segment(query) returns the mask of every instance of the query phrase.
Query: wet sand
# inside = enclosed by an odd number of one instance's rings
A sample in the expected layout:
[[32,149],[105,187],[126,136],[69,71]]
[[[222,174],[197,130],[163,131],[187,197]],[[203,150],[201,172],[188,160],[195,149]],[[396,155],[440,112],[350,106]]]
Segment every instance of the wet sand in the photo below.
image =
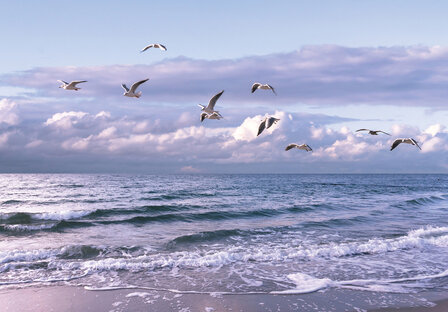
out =
[[[437,312],[448,311],[448,300],[434,301],[443,294],[433,294],[430,302],[422,297],[414,295],[381,294],[364,291],[357,292],[342,290],[334,290],[298,295],[284,295],[256,294],[252,295],[186,294],[140,289],[125,289],[101,291],[89,291],[81,287],[63,286],[50,286],[46,287],[30,287],[19,289],[4,289],[0,291],[0,311],[22,312],[55,311],[72,311],[76,312],[93,311],[99,312],[106,311],[116,312],[127,311],[203,311],[210,312],[233,311],[365,311],[388,312],[394,311],[431,312]],[[396,306],[393,308],[378,309],[382,306]]]

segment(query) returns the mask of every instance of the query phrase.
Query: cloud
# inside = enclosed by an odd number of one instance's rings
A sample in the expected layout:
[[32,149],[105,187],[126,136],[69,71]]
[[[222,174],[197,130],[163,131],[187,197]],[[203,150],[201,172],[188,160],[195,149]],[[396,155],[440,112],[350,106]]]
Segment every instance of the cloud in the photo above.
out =
[[[222,89],[227,90],[220,102],[234,105],[242,103],[264,105],[271,103],[293,104],[302,103],[313,105],[341,105],[365,103],[372,104],[380,103],[401,106],[420,106],[444,109],[448,98],[448,48],[416,46],[406,47],[351,48],[327,45],[329,46],[311,46],[292,52],[214,61],[191,59],[183,57],[165,60],[159,63],[148,65],[122,65],[104,66],[36,68],[25,71],[0,76],[0,84],[5,87],[32,88],[34,97],[57,97],[67,101],[92,101],[123,102],[121,83],[132,83],[140,79],[150,77],[149,81],[140,87],[143,93],[142,100],[152,103],[206,103],[214,93]],[[57,79],[85,79],[89,81],[80,92],[67,91],[57,88]],[[278,89],[278,98],[270,92],[257,92],[250,95],[250,86],[255,81],[268,82]]]
[[201,171],[201,170],[190,165],[191,166],[185,166],[180,169],[181,172],[188,173],[200,173]]
[[[18,167],[21,162],[40,164],[52,165],[52,171],[80,171],[103,170],[107,172],[111,170],[145,172],[216,172],[224,168],[243,170],[253,170],[257,172],[265,172],[272,168],[282,171],[291,172],[290,166],[297,169],[297,163],[304,172],[330,172],[336,168],[351,168],[350,171],[384,172],[389,162],[400,168],[401,163],[411,163],[424,164],[422,170],[429,167],[425,163],[428,158],[439,157],[438,161],[432,162],[429,168],[445,168],[447,158],[440,156],[447,152],[448,136],[441,126],[433,125],[422,131],[417,128],[404,125],[393,125],[393,131],[402,134],[407,131],[416,136],[422,145],[423,153],[417,150],[405,153],[402,146],[393,153],[388,152],[393,139],[387,136],[373,136],[357,133],[345,126],[336,130],[327,126],[332,123],[346,119],[333,116],[302,114],[278,110],[268,114],[280,118],[280,122],[257,137],[258,126],[264,114],[247,117],[234,125],[223,127],[221,121],[212,121],[206,125],[197,120],[191,121],[188,115],[173,120],[170,127],[157,123],[157,119],[123,116],[117,117],[106,111],[91,113],[80,111],[68,111],[53,114],[40,123],[30,125],[24,122],[17,124],[14,129],[0,133],[0,170],[6,170],[1,165],[5,160],[14,161]],[[314,150],[311,154],[296,150],[284,152],[285,145],[293,142],[309,144]]]
[[19,117],[17,112],[18,108],[16,103],[7,99],[4,99],[0,100],[0,124],[5,123],[3,124],[10,125],[14,125],[18,124],[19,120]]

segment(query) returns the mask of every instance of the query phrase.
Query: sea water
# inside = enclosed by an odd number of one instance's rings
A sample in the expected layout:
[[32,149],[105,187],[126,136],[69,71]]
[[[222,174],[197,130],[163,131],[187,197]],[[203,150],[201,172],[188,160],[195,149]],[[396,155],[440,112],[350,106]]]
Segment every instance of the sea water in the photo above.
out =
[[388,293],[413,293],[448,290],[448,175],[185,175],[5,174],[0,176],[0,287],[21,287],[59,284],[83,286],[89,289],[135,288],[140,287],[184,293],[225,294],[296,294],[316,292],[325,289],[348,289]]

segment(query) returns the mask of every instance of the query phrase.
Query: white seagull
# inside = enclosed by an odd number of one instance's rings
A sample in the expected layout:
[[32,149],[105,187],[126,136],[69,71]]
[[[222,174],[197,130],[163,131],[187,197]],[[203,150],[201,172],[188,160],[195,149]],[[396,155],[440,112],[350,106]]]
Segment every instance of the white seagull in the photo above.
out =
[[197,105],[200,107],[201,107],[201,111],[211,114],[212,114],[215,112],[219,114],[219,111],[215,111],[214,108],[215,105],[217,101],[223,93],[224,91],[223,89],[222,91],[218,93],[211,98],[207,107],[204,106],[200,104]]
[[269,128],[274,124],[280,120],[280,119],[273,117],[266,117],[266,118],[262,120],[261,124],[259,126],[258,132],[257,136],[259,136],[264,130]]
[[288,151],[294,148],[295,148],[307,151],[307,152],[312,151],[312,149],[309,145],[305,144],[303,144],[299,145],[295,143],[290,143],[285,149],[285,151]]
[[262,84],[257,82],[252,85],[252,87],[251,92],[253,93],[258,89],[268,90],[272,90],[275,95],[277,95],[274,89],[271,85],[267,84]]
[[404,143],[405,143],[417,146],[421,151],[421,149],[419,145],[418,145],[417,141],[412,138],[397,138],[393,143],[390,150],[391,151],[396,148],[399,144]]
[[137,82],[132,85],[130,89],[124,84],[122,84],[122,86],[125,90],[126,92],[123,94],[124,96],[133,97],[139,98],[140,97],[142,93],[141,91],[137,93],[136,94],[136,90],[140,85],[149,80],[149,78]]
[[203,112],[200,115],[200,121],[203,122],[203,120],[207,118],[208,119],[214,119],[221,120],[219,119],[223,118],[218,112],[214,112],[210,114],[211,113]]
[[150,48],[158,48],[164,51],[168,50],[167,49],[164,45],[160,44],[151,44],[143,48],[140,52],[143,52],[149,49]]
[[84,83],[88,81],[72,81],[69,83],[65,81],[61,80],[59,80],[57,81],[63,84],[58,88],[62,88],[66,90],[73,90],[77,91],[82,88],[79,88],[75,86],[80,83]]
[[385,132],[381,130],[377,130],[363,129],[359,129],[354,132],[364,131],[368,131],[370,135],[378,135],[378,133],[383,133],[390,136],[390,134]]

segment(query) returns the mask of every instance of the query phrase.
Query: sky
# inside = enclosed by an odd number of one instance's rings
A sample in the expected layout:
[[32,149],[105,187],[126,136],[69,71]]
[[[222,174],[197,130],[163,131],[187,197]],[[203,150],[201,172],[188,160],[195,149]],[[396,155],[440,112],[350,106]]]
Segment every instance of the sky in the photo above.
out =
[[[446,1],[229,1],[223,2],[201,1],[0,1],[0,37],[3,43],[0,52],[0,172],[137,173],[448,173],[448,39],[444,31],[448,26]],[[226,90],[215,106],[225,119],[199,121],[200,104],[207,104],[210,98],[221,90]],[[146,77],[150,80],[139,88],[143,95],[140,99],[124,97],[121,83],[131,84]],[[280,118],[280,122],[257,137],[258,124],[268,115]],[[391,152],[390,145],[397,137],[414,137],[423,149],[403,144]],[[87,80],[78,91],[60,90],[58,80]],[[257,81],[273,85],[278,95],[262,89],[250,94],[251,84]],[[311,145],[313,152],[294,150],[284,152],[285,146],[292,142]],[[374,136],[354,131],[360,128],[381,129],[391,134]],[[143,53],[138,52],[149,43],[163,43],[169,50],[150,49]]]

